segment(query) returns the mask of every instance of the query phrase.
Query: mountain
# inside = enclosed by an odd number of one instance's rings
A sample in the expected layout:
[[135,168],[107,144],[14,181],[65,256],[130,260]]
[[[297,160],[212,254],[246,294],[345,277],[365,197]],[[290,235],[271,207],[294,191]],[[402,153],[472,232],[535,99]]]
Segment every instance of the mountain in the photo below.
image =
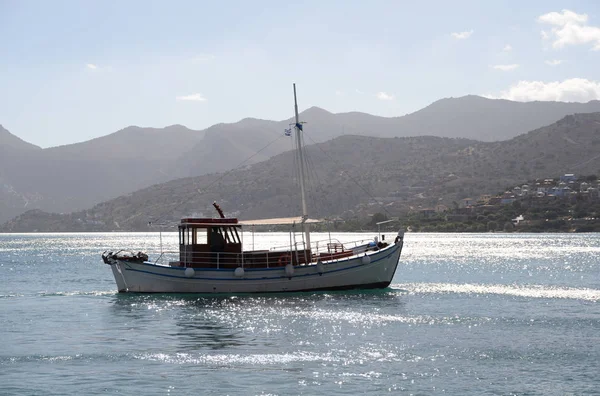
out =
[[[4,129],[0,128],[0,223],[5,221],[29,209],[40,209],[53,212],[73,212],[142,188],[183,177],[192,177],[234,169],[242,165],[250,166],[292,149],[294,139],[284,136],[283,132],[294,120],[273,121],[247,118],[238,122],[217,124],[201,131],[195,131],[179,125],[162,128],[129,127],[106,136],[79,143],[44,149],[26,143]],[[315,106],[301,112],[301,121],[306,122],[305,139],[307,144],[322,143],[341,136],[356,135],[381,138],[418,136],[432,136],[497,141],[509,139],[536,128],[550,124],[570,113],[600,111],[600,101],[584,103],[538,102],[522,103],[471,96],[440,100],[423,109],[405,116],[388,118],[356,112],[334,114]]]
[[11,133],[7,130],[0,124],[0,150],[6,151],[10,149],[11,150],[41,150],[40,147],[24,141]]
[[[301,113],[301,119],[307,123],[305,139],[307,143],[319,143],[344,135],[357,135],[375,137],[394,137],[431,136],[474,139],[482,141],[495,141],[506,140],[557,121],[566,115],[577,113],[600,112],[600,100],[586,103],[545,102],[515,102],[470,95],[464,97],[443,99],[435,102],[425,108],[405,116],[388,118],[357,112],[334,114],[317,107],[312,107]],[[251,159],[248,164],[259,162],[291,148],[291,144],[282,137],[281,132],[295,121],[291,118],[280,122],[252,119],[245,119],[235,124],[219,124],[207,129],[205,139],[183,156],[177,164],[186,164],[180,168],[187,170],[180,176],[194,176],[231,168],[242,160],[251,156],[277,137],[281,137]]]
[[[348,135],[307,147],[306,153],[311,165],[309,204],[311,216],[361,217],[381,210],[393,215],[442,203],[449,205],[464,198],[481,194],[496,194],[523,180],[548,177],[565,173],[588,175],[600,172],[600,113],[569,115],[553,124],[506,141],[496,142],[479,142],[473,140],[435,137],[381,138]],[[300,213],[294,167],[294,152],[285,152],[263,162],[232,172],[180,179],[157,185],[99,204],[88,210],[62,215],[30,211],[5,224],[2,231],[74,231],[147,230],[147,221],[172,223],[187,215],[212,216],[211,202],[218,201],[227,213],[244,219],[287,216]]]
[[12,177],[18,170],[15,161],[21,158],[28,158],[43,150],[40,147],[24,141],[11,133],[0,124],[0,222],[6,221],[15,215],[23,212],[32,196],[22,194],[15,190],[11,183]]
[[107,136],[80,143],[44,149],[15,149],[14,145],[2,144],[0,150],[0,222],[5,221],[29,209],[35,208],[61,212],[72,212],[144,187],[176,178],[178,174],[171,173],[173,159],[202,139],[204,132],[190,130],[182,126],[176,125],[160,129],[150,128],[129,127]]
[[517,102],[500,99],[489,99],[478,96],[469,95],[465,97],[441,99],[418,111],[399,118],[397,128],[403,132],[396,136],[410,136],[431,135],[445,137],[458,137],[474,139],[484,141],[495,141],[506,140],[543,126],[551,124],[570,114],[600,112],[600,101],[594,100],[587,103],[573,103],[540,101],[530,102]]
[[[280,122],[250,118],[246,118],[236,123],[228,124],[217,124],[206,129],[204,139],[183,155],[177,162],[179,168],[186,171],[180,176],[194,176],[231,169],[235,167],[246,159],[245,164],[251,164],[263,161],[275,155],[293,149],[293,139],[284,136],[283,131],[295,123],[294,117]],[[396,130],[394,126],[395,119],[375,116],[363,113],[350,113],[334,114],[317,107],[312,107],[300,113],[300,119],[307,125],[305,139],[307,144],[319,143],[344,135],[358,135],[374,137],[395,137]]]
[[44,150],[49,159],[54,159],[63,157],[82,158],[97,160],[149,160],[170,163],[172,158],[180,155],[191,146],[202,140],[205,132],[201,131],[191,130],[181,125],[173,125],[163,128],[144,128],[136,126],[130,126],[111,134],[84,142],[49,148]]
[[274,155],[290,149],[291,139],[283,137],[283,131],[278,122],[248,118],[232,124],[218,124],[210,127],[204,131],[204,138],[195,145],[186,150],[174,163],[175,168],[173,172],[183,176],[194,176],[236,168],[242,162],[249,159],[246,163],[250,164],[266,160]]

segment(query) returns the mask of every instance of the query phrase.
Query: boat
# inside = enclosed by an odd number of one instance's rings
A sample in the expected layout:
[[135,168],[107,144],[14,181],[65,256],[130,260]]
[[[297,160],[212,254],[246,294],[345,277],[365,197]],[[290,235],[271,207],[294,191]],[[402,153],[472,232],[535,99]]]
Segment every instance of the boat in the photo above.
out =
[[[295,83],[294,86],[295,122],[294,128],[302,210],[302,216],[298,217],[244,221],[226,216],[218,203],[212,203],[220,217],[210,218],[185,217],[178,224],[179,252],[160,252],[156,258],[151,258],[145,253],[125,250],[107,251],[102,254],[103,261],[111,267],[119,292],[150,293],[272,293],[386,288],[390,285],[398,265],[404,241],[404,231],[398,231],[393,242],[388,242],[380,232],[371,239],[344,243],[331,238],[311,242],[310,225],[319,220],[309,219],[306,201],[304,156],[302,141],[303,125],[299,120]],[[244,229],[263,225],[290,225],[289,244],[264,250],[246,250],[242,241]]]

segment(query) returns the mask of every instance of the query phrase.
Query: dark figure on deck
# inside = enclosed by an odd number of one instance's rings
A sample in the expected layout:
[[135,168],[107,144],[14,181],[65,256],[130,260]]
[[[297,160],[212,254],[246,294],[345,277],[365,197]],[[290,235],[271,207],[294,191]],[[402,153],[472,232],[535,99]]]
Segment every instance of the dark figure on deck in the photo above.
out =
[[211,251],[214,252],[223,252],[225,249],[225,240],[223,236],[219,230],[215,228],[212,228],[211,236],[210,239],[210,243]]
[[224,252],[225,250],[225,240],[223,236],[219,230],[215,228],[212,228],[210,236],[210,240],[211,260],[214,265],[218,265],[219,261],[219,253]]

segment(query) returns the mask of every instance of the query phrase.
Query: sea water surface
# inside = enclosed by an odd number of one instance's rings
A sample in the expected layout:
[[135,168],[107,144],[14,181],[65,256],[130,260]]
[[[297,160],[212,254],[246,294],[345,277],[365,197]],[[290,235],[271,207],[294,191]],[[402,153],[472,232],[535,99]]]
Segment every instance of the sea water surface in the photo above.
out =
[[[228,296],[117,294],[110,267],[102,263],[100,255],[106,249],[129,248],[153,253],[160,249],[159,233],[93,233],[85,234],[0,234],[0,395],[88,395],[92,394],[171,395],[303,395],[356,394],[549,395],[600,394],[600,234],[406,234],[404,250],[392,285],[388,290]],[[288,234],[268,233],[255,235],[255,248],[286,243]],[[331,234],[342,242],[370,237],[374,234]],[[164,249],[176,249],[176,234],[161,234]],[[327,238],[326,233],[312,239]]]

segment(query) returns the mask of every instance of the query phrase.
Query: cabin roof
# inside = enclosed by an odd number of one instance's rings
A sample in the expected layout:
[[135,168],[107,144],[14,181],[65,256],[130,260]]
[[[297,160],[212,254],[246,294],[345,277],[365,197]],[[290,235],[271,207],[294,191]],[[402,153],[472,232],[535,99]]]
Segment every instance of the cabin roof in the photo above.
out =
[[[246,225],[244,226],[253,225],[283,225],[302,224],[302,217],[298,216],[297,217],[275,218],[264,219],[246,220],[238,221],[238,218],[185,218],[181,219],[180,226],[211,227],[217,226],[222,227],[235,226]],[[304,222],[309,224],[323,222],[319,219],[308,219]]]
[[202,227],[219,226],[233,226],[238,225],[238,218],[182,218],[180,225],[186,225]]

